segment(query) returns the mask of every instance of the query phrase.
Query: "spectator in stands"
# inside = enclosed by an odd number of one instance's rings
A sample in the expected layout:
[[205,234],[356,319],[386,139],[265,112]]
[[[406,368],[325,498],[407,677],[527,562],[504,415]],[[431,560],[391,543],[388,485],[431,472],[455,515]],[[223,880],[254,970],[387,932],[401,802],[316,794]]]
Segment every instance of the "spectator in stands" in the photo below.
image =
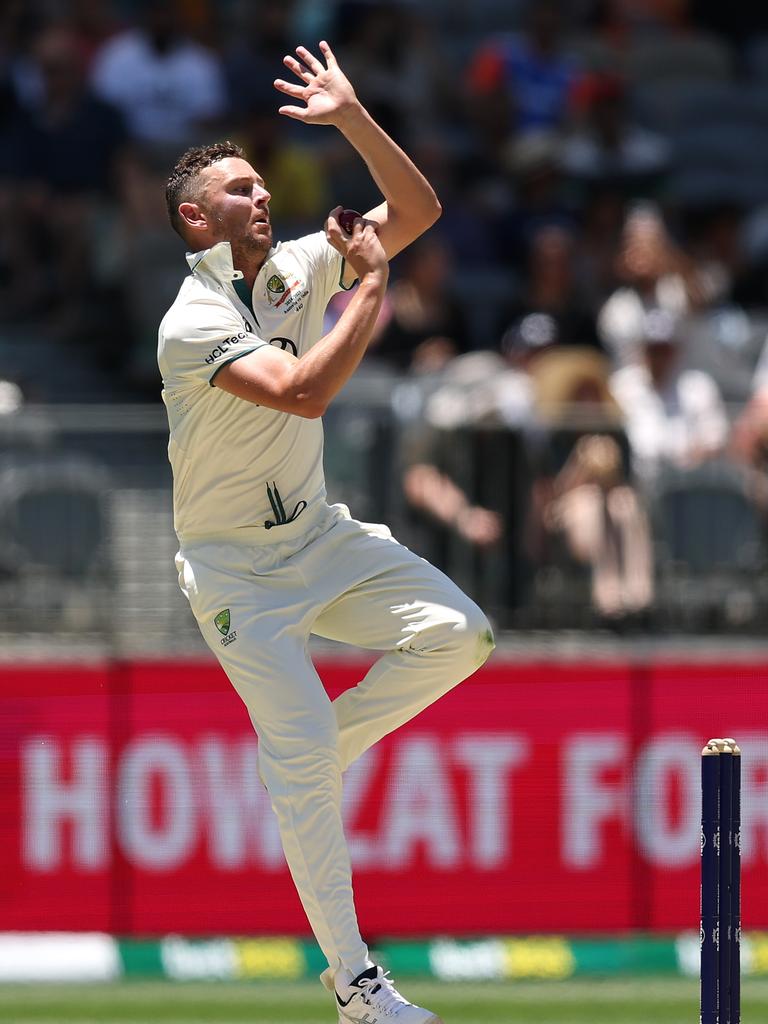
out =
[[432,383],[424,403],[425,418],[434,426],[447,429],[468,424],[503,425],[520,428],[534,439],[550,428],[556,427],[577,408],[586,413],[591,423],[617,422],[618,411],[608,391],[608,364],[605,356],[588,344],[577,344],[560,330],[568,323],[542,308],[531,307],[528,312],[515,318],[502,335],[495,351],[472,352],[458,356],[448,363],[440,377]]
[[[554,321],[533,317],[509,328],[497,349],[464,353],[449,361],[434,379],[423,382],[423,414],[405,430],[403,485],[406,501],[415,514],[411,530],[420,538],[413,543],[446,568],[453,535],[479,552],[503,540],[516,567],[509,574],[510,596],[515,604],[524,558],[519,549],[522,529],[525,486],[518,468],[507,466],[492,476],[507,480],[513,491],[499,494],[488,474],[484,474],[483,444],[488,430],[499,460],[505,452],[524,461],[524,445],[517,443],[510,428],[528,432],[534,420],[535,393],[531,369],[558,341]],[[500,504],[495,510],[483,500],[482,491],[490,487]],[[456,472],[457,448],[466,453],[463,460],[467,473]],[[501,446],[492,431],[500,429],[506,440]]]
[[669,165],[669,145],[663,137],[634,123],[628,115],[625,83],[617,74],[594,72],[583,77],[574,94],[572,125],[563,150],[563,163],[568,174],[585,184],[607,180],[621,186],[627,195],[648,194],[657,190],[662,175]]
[[755,375],[754,393],[734,424],[729,441],[728,452],[743,473],[743,491],[758,511],[763,525],[763,534],[768,539],[768,377],[765,350]]
[[583,432],[585,425],[591,425],[592,429],[618,426],[621,415],[609,388],[610,363],[604,354],[589,346],[555,344],[538,353],[528,366],[534,390],[534,410],[537,421],[551,431],[561,429]]
[[542,228],[557,225],[567,230],[573,230],[577,222],[577,216],[563,171],[561,158],[562,140],[552,132],[533,132],[527,135],[511,140],[499,158],[496,181],[489,177],[486,184],[487,196],[485,213],[491,224],[494,261],[526,273],[526,264],[535,236]]
[[[513,376],[498,353],[476,352],[454,358],[437,377],[431,392],[424,377],[418,382],[425,393],[424,412],[405,422],[399,436],[408,543],[417,553],[429,558],[444,571],[460,572],[475,592],[491,587],[488,558],[516,563],[513,553],[519,533],[515,521],[520,505],[517,491],[519,474],[511,463],[520,447],[516,434],[500,427],[498,401],[505,389],[499,378]],[[513,564],[500,574],[494,598],[509,606],[519,603],[517,565]],[[530,406],[527,392],[522,398]]]
[[418,454],[410,453],[413,463],[407,466],[403,475],[403,488],[406,499],[411,508],[426,514],[441,529],[455,534],[471,546],[481,549],[492,547],[500,540],[504,532],[503,520],[499,512],[479,504],[445,469],[443,447],[456,444],[454,435],[444,432],[431,432],[422,428],[420,434],[420,450]]
[[8,214],[11,222],[3,227],[12,233],[5,246],[9,261],[8,294],[4,312],[22,316],[51,315],[51,326],[67,338],[79,334],[94,308],[95,235],[98,216],[114,202],[127,157],[127,134],[121,114],[109,104],[92,96],[83,77],[80,45],[76,34],[64,27],[45,28],[34,44],[32,66],[41,83],[39,102],[15,116],[7,169],[10,186]]
[[[525,355],[518,356],[517,366],[511,357],[508,361],[499,352],[481,351],[461,355],[452,360],[426,396],[424,404],[424,416],[430,425],[447,430],[468,425],[503,425],[516,428],[528,425],[532,417],[534,398],[531,378],[525,367]],[[531,359],[538,343],[534,340],[530,348],[524,343],[519,347],[527,349],[527,354]]]
[[559,345],[599,346],[594,314],[586,306],[579,291],[576,273],[577,243],[575,234],[556,223],[539,227],[532,236],[527,254],[527,272],[518,297],[503,310],[501,328],[505,329],[528,322],[534,322],[534,318],[549,318]]
[[663,310],[653,310],[644,317],[642,328],[642,361],[624,367],[614,373],[611,379],[611,391],[623,413],[631,449],[633,470],[642,482],[651,487],[663,471],[682,472],[722,453],[728,435],[728,421],[718,386],[711,376],[699,370],[681,368],[683,340],[681,322]]
[[549,532],[563,537],[569,556],[590,569],[592,604],[602,623],[620,627],[638,619],[649,610],[653,597],[653,556],[649,523],[637,493],[626,478],[620,448],[615,439],[607,435],[589,434],[579,438],[562,469],[554,479],[551,500],[544,510],[544,524]]
[[115,9],[115,5],[107,0],[72,0],[67,4],[68,14],[67,23],[77,37],[85,68],[89,69],[95,56],[112,36],[122,28]]
[[121,109],[133,136],[140,142],[154,146],[169,146],[174,150],[197,139],[202,127],[216,121],[225,110],[226,92],[221,61],[213,51],[187,38],[180,32],[178,3],[173,0],[159,0],[147,7],[143,23],[109,39],[95,57],[92,70],[92,85],[98,96]]
[[672,240],[660,212],[654,203],[644,202],[631,207],[626,217],[618,255],[616,271],[621,284],[606,300],[598,314],[598,329],[601,341],[617,368],[637,363],[642,355],[643,330],[649,310],[661,309],[678,318],[709,303],[717,293],[717,287],[689,255]]
[[[424,402],[424,420],[407,432],[404,492],[410,507],[428,518],[433,530],[417,542],[444,566],[452,550],[450,536],[457,536],[477,552],[501,543],[500,556],[509,560],[507,602],[517,607],[536,568],[555,562],[553,538],[565,534],[574,544],[568,557],[581,560],[587,545],[598,566],[596,586],[603,615],[619,617],[640,611],[643,601],[634,597],[644,592],[641,575],[635,591],[607,555],[594,520],[609,499],[621,542],[634,544],[641,512],[620,489],[608,499],[604,495],[623,482],[612,477],[610,487],[591,488],[595,480],[583,478],[584,488],[571,498],[559,472],[584,430],[620,430],[618,410],[608,390],[608,363],[594,348],[559,345],[555,320],[543,314],[532,314],[506,331],[498,352],[483,351],[461,355],[448,364]],[[483,453],[489,441],[496,447],[496,470],[484,481],[481,470],[489,464]],[[592,515],[593,522],[582,526],[581,515]]]
[[445,40],[423,7],[405,0],[357,0],[340,4],[336,13],[336,34],[346,55],[346,63],[354,64],[362,93],[369,97],[368,107],[378,111],[404,146],[416,145],[427,130],[440,132],[447,120],[454,119],[461,94],[445,51]]
[[225,53],[223,68],[228,90],[228,110],[236,122],[246,121],[254,109],[262,110],[267,105],[274,111],[274,93],[273,82],[280,69],[275,67],[280,54],[291,52],[294,37],[293,22],[296,4],[294,0],[256,0],[245,7],[241,20],[236,26],[236,37],[234,43]]
[[39,101],[28,108],[21,120],[17,140],[20,177],[37,182],[41,179],[59,197],[79,194],[104,195],[113,190],[117,162],[126,149],[127,133],[123,118],[115,106],[94,96],[83,76],[80,41],[75,33],[66,27],[51,27],[43,31],[35,42],[33,66],[40,82]]
[[[471,160],[458,159],[444,136],[426,129],[413,149],[419,155],[419,163],[435,186],[443,208],[440,224],[440,235],[450,249],[454,262],[461,262],[463,270],[470,268],[482,274],[494,269],[498,270],[494,242],[494,230],[495,210],[488,208],[486,182],[477,172],[477,168]],[[499,167],[493,167],[491,173],[496,183],[501,176]],[[508,289],[508,274],[504,273],[505,285]]]
[[412,244],[398,259],[398,276],[388,291],[366,359],[383,362],[397,370],[419,373],[436,373],[458,354],[468,349],[467,321],[462,305],[455,298],[450,252],[437,234],[430,234]]
[[577,64],[564,50],[563,41],[564,28],[563,5],[554,0],[531,0],[526,7],[523,32],[499,35],[485,42],[472,58],[468,73],[468,86],[475,123],[482,132],[498,139],[500,130],[506,137],[537,131],[559,130],[566,121],[573,90],[579,76]]
[[751,394],[748,401],[733,425],[729,446],[730,451],[738,461],[750,466],[762,468],[768,466],[768,337],[765,342],[753,373]]
[[[699,275],[706,287],[707,304],[711,306],[746,300],[744,304],[749,304],[749,279],[750,270],[744,235],[744,206],[737,200],[726,200],[703,203],[687,204],[680,209],[680,218],[687,243],[687,250],[699,269]],[[756,304],[763,305],[764,294]]]
[[575,231],[578,242],[578,253],[575,263],[576,287],[585,306],[592,311],[597,328],[597,312],[618,284],[616,276],[617,253],[620,248],[626,208],[626,195],[621,185],[611,181],[601,181],[588,185],[583,194],[578,226]]

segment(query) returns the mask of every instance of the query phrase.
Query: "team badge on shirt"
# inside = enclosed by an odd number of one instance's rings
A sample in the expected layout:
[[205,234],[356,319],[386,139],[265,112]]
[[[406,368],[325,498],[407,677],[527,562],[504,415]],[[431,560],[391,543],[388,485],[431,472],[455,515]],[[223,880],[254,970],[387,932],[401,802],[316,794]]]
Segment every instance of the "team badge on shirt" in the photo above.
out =
[[297,311],[303,308],[303,300],[309,293],[306,283],[294,273],[276,273],[271,274],[266,281],[265,295],[270,307],[285,313]]

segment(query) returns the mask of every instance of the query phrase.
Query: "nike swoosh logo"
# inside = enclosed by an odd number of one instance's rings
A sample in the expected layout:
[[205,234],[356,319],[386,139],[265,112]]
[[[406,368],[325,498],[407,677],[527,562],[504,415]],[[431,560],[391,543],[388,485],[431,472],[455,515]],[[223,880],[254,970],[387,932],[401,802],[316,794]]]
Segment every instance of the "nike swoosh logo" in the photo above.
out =
[[340,998],[336,991],[336,998],[338,1003],[340,1007],[347,1007],[351,1000],[357,994],[354,993],[345,1001]]

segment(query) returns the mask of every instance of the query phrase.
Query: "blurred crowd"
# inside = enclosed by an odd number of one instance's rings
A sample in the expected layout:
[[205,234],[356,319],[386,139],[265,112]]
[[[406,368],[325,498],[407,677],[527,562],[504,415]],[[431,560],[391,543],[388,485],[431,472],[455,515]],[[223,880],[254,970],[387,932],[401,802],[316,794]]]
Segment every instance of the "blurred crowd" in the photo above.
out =
[[[266,0],[119,2],[115,0],[7,0],[0,13],[0,372],[27,401],[159,399],[155,331],[186,269],[178,241],[166,224],[163,187],[169,169],[184,147],[227,136],[241,143],[271,190],[277,238],[317,230],[336,203],[364,211],[378,202],[366,168],[333,129],[299,125],[276,114],[282,54],[327,37],[365,105],[426,173],[444,206],[439,224],[395,261],[390,289],[363,372],[410,388],[403,424],[403,493],[413,518],[477,551],[499,551],[520,567],[509,603],[523,602],[547,565],[567,565],[586,579],[592,611],[602,623],[643,625],[654,605],[659,544],[671,562],[706,556],[755,570],[768,513],[768,13],[729,10],[706,0],[483,0],[475,3]],[[448,437],[496,428],[521,435],[526,498],[513,518],[503,488],[480,488],[456,468]],[[703,527],[699,508],[725,509],[720,525]],[[327,311],[329,326],[349,299],[341,294]]]

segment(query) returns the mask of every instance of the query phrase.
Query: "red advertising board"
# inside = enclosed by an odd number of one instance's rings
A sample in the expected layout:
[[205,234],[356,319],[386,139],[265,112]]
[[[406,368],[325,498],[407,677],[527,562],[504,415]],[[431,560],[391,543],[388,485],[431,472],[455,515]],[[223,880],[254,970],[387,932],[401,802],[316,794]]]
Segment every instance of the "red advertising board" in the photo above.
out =
[[[354,867],[358,913],[365,936],[678,929],[698,927],[699,751],[710,735],[735,735],[744,747],[742,851],[745,928],[768,927],[768,664],[512,663],[497,655],[480,672],[365,755],[345,776],[345,819]],[[307,934],[306,921],[283,863],[275,820],[256,770],[257,743],[244,708],[215,663],[121,664],[72,667],[11,667],[0,670],[0,930],[102,930],[124,935],[181,934]],[[362,662],[336,661],[317,665],[332,697],[359,680],[368,666]]]

